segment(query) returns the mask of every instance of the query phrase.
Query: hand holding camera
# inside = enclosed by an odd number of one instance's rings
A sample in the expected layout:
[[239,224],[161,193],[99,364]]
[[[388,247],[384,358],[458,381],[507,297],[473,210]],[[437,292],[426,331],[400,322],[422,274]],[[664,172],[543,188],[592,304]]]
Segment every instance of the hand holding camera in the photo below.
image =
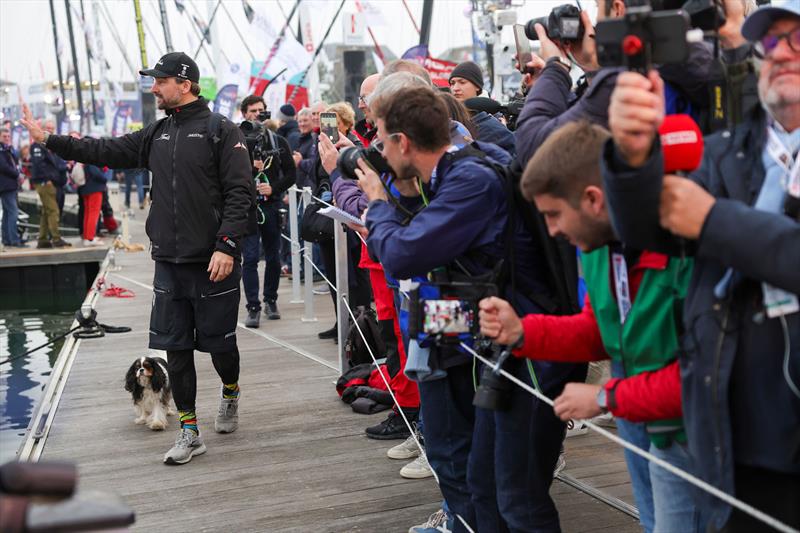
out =
[[617,148],[628,164],[634,167],[640,167],[649,157],[655,137],[664,118],[665,108],[663,81],[657,72],[653,70],[646,77],[634,72],[624,72],[618,76],[616,86],[612,94],[609,109],[609,125]]
[[508,346],[514,345],[523,336],[523,328],[521,320],[508,302],[496,297],[489,297],[480,301],[479,306],[480,311],[479,313],[481,334],[492,339],[498,344]]
[[600,66],[598,62],[595,37],[595,31],[592,25],[588,12],[581,10],[580,15],[581,23],[583,27],[583,38],[579,41],[564,41],[564,47],[578,65],[584,72],[593,72],[599,70]]
[[359,188],[365,193],[370,202],[377,200],[382,200],[386,201],[388,199],[383,185],[378,175],[366,161],[362,158],[358,158],[356,162],[357,167],[354,172],[358,179]]

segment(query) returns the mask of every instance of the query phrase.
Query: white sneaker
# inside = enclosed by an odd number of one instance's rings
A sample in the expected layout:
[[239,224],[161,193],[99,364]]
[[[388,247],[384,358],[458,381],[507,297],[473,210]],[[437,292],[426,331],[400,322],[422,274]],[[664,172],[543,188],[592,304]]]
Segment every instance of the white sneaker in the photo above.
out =
[[421,453],[415,460],[403,467],[400,471],[401,477],[408,479],[424,479],[433,476],[433,472],[428,462],[425,454]]
[[104,246],[105,244],[104,242],[96,237],[91,240],[83,239],[83,242],[82,240],[84,246]]
[[405,441],[391,448],[387,452],[387,456],[392,459],[403,460],[417,458],[420,454],[420,449],[413,435],[408,437]]
[[573,420],[569,420],[567,423],[567,427],[566,438],[582,435],[588,433],[589,429],[584,423],[577,423]]
[[602,427],[615,428],[616,424],[612,413],[608,412],[597,416],[591,419],[593,423]]
[[187,429],[181,428],[178,433],[175,444],[164,456],[164,463],[173,465],[180,464],[184,464],[190,461],[193,456],[200,455],[206,452],[206,448],[201,437]]

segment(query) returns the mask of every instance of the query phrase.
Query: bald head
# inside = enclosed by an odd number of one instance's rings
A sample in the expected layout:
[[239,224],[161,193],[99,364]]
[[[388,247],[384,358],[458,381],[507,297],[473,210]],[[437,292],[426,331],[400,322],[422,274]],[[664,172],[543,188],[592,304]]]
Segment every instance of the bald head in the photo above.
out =
[[422,78],[429,86],[433,87],[433,83],[427,70],[417,62],[403,59],[397,59],[386,64],[381,75],[383,79],[393,74],[400,72],[408,72]]
[[367,102],[370,95],[373,93],[381,78],[381,74],[372,74],[364,79],[361,85],[358,103],[358,107],[364,114],[367,120],[372,124],[374,124],[374,120]]

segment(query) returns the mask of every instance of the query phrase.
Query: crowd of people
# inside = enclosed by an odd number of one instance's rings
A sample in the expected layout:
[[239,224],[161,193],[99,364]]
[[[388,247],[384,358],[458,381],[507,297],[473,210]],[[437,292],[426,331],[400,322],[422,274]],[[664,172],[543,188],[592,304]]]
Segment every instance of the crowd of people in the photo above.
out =
[[[246,298],[247,327],[260,327],[261,310],[276,321],[279,278],[286,262],[283,207],[293,186],[310,188],[315,199],[300,216],[305,238],[314,242],[314,263],[333,282],[335,267],[332,223],[315,212],[321,202],[333,204],[364,223],[347,223],[348,306],[375,309],[394,406],[382,423],[364,429],[368,439],[403,441],[386,451],[391,459],[414,459],[400,473],[411,478],[437,477],[443,508],[411,531],[560,531],[559,515],[549,490],[563,457],[567,423],[611,414],[620,437],[794,528],[800,527],[800,245],[800,4],[756,9],[752,0],[724,0],[725,24],[716,31],[716,42],[693,42],[683,63],[657,65],[643,73],[600,66],[590,17],[582,12],[583,40],[552,41],[541,24],[535,25],[541,48],[524,67],[520,116],[494,115],[473,106],[484,90],[484,71],[475,62],[462,62],[451,72],[449,92],[435,88],[427,71],[415,61],[397,60],[362,81],[358,102],[360,121],[349,102],[319,103],[297,110],[290,103],[271,111],[257,94],[241,100],[242,123],[238,126],[211,112],[199,92],[199,69],[187,55],[174,51],[140,74],[155,77],[153,93],[167,117],[119,139],[94,139],[55,135],[25,112],[44,215],[40,237],[58,247],[58,177],[69,160],[84,163],[85,224],[95,225],[104,167],[151,170],[153,186],[147,228],[155,270],[149,347],[164,350],[182,429],[163,462],[182,465],[206,450],[196,417],[194,351],[209,352],[222,383],[215,431],[228,434],[238,428],[240,362],[235,333],[242,285]],[[627,449],[624,453],[642,528],[647,532],[767,531],[763,522]],[[666,116],[689,113],[706,139],[699,168],[675,168],[661,149],[675,139],[658,135]],[[711,85],[719,71],[726,78],[726,124],[714,122]],[[497,368],[555,400],[554,409],[474,359],[474,352],[494,361]],[[598,21],[625,17],[631,8],[624,0],[598,0]],[[610,379],[587,378],[587,365],[610,360]],[[460,313],[457,328],[432,328],[454,309]],[[336,114],[336,135],[325,132],[320,119]],[[354,168],[348,168],[341,153],[358,150]],[[263,254],[266,265],[261,292],[257,267]],[[337,323],[318,337],[337,340]],[[0,161],[17,162],[4,146]],[[573,88],[574,68],[584,73]],[[2,171],[16,183],[19,173]]]

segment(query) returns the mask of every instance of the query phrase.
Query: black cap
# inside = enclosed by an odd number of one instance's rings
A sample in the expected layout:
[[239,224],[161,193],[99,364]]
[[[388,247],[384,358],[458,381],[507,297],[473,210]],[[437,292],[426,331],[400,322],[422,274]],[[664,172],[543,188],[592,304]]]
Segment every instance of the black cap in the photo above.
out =
[[159,78],[175,77],[179,79],[192,81],[199,84],[199,68],[193,59],[183,52],[173,52],[163,55],[153,68],[139,71],[141,75]]
[[448,81],[455,77],[460,77],[465,79],[473,84],[478,88],[480,93],[483,88],[483,74],[479,65],[471,61],[466,61],[461,63],[460,63],[454,68],[449,77]]

